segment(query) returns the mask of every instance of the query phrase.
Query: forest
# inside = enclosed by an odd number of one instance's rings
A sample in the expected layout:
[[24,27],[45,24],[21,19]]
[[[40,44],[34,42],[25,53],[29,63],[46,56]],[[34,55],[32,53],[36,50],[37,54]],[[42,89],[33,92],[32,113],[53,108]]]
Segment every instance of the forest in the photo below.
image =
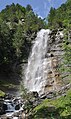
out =
[[[66,0],[68,1],[64,4],[63,4],[57,9],[51,7],[49,14],[47,17],[47,18],[42,19],[38,17],[38,15],[34,13],[32,7],[29,5],[26,6],[26,8],[21,6],[22,5],[17,4],[15,5],[14,3],[10,5],[7,5],[5,9],[3,9],[0,13],[0,47],[0,64],[1,70],[6,68],[3,68],[6,66],[8,70],[12,70],[12,67],[15,63],[19,63],[23,61],[23,59],[26,60],[28,59],[29,53],[32,45],[32,41],[35,39],[36,35],[39,30],[44,28],[55,29],[62,28],[67,30],[71,29],[71,0]],[[48,23],[46,22],[47,20],[48,22]]]
[[16,4],[15,6],[14,2],[12,5],[7,5],[5,9],[0,12],[0,47],[1,45],[0,50],[0,64],[1,70],[4,69],[5,69],[4,67],[6,66],[6,72],[8,68],[8,72],[10,70],[12,70],[12,66],[16,63],[18,63],[22,62],[23,58],[25,60],[27,60],[30,50],[32,44],[32,40],[34,40],[36,36],[37,30],[38,32],[41,28],[45,28],[45,24],[47,24],[40,18],[38,18],[38,15],[35,15],[31,6],[29,5],[28,4],[26,8],[21,6],[22,5]]
[[[0,10],[0,115],[5,114],[5,110],[3,110],[3,103],[7,104],[7,101],[5,101],[5,98],[12,102],[16,103],[20,101],[22,103],[18,103],[18,108],[16,104],[15,106],[18,111],[19,109],[19,104],[23,106],[24,105],[23,109],[23,113],[26,115],[26,119],[71,119],[71,0],[67,0],[66,2],[62,4],[58,9],[51,7],[49,13],[46,18],[43,18],[39,17],[39,15],[35,13],[31,5],[28,4],[26,7],[22,6],[19,4],[12,3],[11,5],[7,5],[1,12]],[[43,67],[43,69],[48,68],[48,78],[47,85],[45,85],[46,91],[47,91],[45,95],[45,93],[40,96],[39,96],[38,92],[34,92],[28,93],[27,89],[24,87],[24,83],[22,81],[22,70],[25,65],[28,64],[28,58],[29,58],[32,48],[33,44],[36,44],[35,40],[39,40],[40,42],[40,38],[43,43],[39,42],[37,43],[40,48],[35,47],[37,53],[39,48],[40,50],[39,55],[41,57],[40,59],[37,55],[37,61],[39,60],[38,59],[45,64],[44,60],[48,62],[48,66]],[[10,92],[9,95],[5,93],[7,87],[7,91],[16,89],[20,90],[21,87],[21,89],[20,96],[21,94],[21,99],[17,98],[13,93],[13,97],[10,97]],[[55,86],[56,86],[56,81],[60,80],[60,79],[62,84],[60,84],[59,83],[59,87],[61,85],[62,86],[60,90],[58,92],[58,86],[57,88],[53,86],[53,90],[48,92],[48,90],[50,90],[51,85]],[[36,73],[34,77],[38,78],[39,80],[41,76],[40,77],[35,77],[39,75],[43,75],[41,74],[45,71],[42,72],[42,65],[40,65],[41,67],[40,73],[39,71],[39,66],[37,69]],[[36,65],[37,66],[39,62],[35,65],[35,62],[34,65],[35,67],[33,68],[32,69],[33,61],[32,59],[32,63],[29,64],[31,66],[30,71],[32,75],[33,75],[32,72],[36,70]],[[47,51],[45,51],[44,46],[46,46],[45,42],[42,41],[48,40],[47,47]],[[43,49],[47,54],[42,53],[41,50]],[[53,66],[49,67],[49,64],[51,60],[52,65]],[[31,82],[28,80],[29,87],[33,87],[32,86],[29,82]],[[31,76],[28,72],[28,76],[31,81]],[[18,114],[17,113],[18,117],[20,116],[19,112]],[[39,34],[37,39],[37,32]],[[36,80],[35,85],[38,84]],[[58,61],[57,58],[61,58]],[[41,49],[41,44],[43,46]],[[35,54],[34,52],[34,56],[36,57]],[[36,60],[33,57],[34,61]],[[61,62],[57,62],[61,60]],[[57,82],[57,86],[59,82]],[[42,82],[41,80],[39,83]],[[47,40],[46,38],[47,35]],[[55,54],[58,53],[60,54]],[[22,115],[22,110],[21,113]],[[5,118],[0,118],[3,119]],[[51,80],[51,84],[50,83]]]

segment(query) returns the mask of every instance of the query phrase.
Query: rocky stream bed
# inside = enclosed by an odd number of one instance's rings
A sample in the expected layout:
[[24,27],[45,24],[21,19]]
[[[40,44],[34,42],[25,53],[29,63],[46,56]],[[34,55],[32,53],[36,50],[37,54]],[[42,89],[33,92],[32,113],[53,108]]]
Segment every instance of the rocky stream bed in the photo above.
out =
[[22,98],[20,97],[16,97],[12,95],[8,94],[3,98],[0,98],[0,116],[1,114],[0,119],[20,119],[24,118],[22,115],[22,113],[25,117],[25,114],[23,114],[23,109],[24,104]]
[[[0,98],[0,119],[30,119],[28,118],[29,114],[28,111],[26,107],[26,105],[27,103],[28,105],[27,100],[22,99],[22,97],[13,95],[9,93],[10,94],[7,93],[4,98]],[[71,84],[69,84],[65,86],[61,88],[62,89],[57,92],[50,92],[46,94],[48,95],[45,94],[41,95],[41,96],[40,98],[37,92],[32,92],[33,96],[32,100],[29,100],[30,108],[30,110],[35,108],[37,105],[41,104],[41,102],[45,99],[50,99],[54,100],[62,96],[66,96],[66,91],[70,89],[71,88]],[[31,114],[31,111],[30,112]]]

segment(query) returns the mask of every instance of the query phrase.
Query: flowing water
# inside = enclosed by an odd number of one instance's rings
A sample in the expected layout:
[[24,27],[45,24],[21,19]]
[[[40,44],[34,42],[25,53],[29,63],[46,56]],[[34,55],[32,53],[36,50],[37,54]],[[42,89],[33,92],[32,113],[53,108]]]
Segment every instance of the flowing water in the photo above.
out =
[[15,105],[11,102],[13,101],[8,100],[4,100],[6,101],[3,103],[7,105],[7,108],[6,112],[14,112],[15,110]]
[[26,88],[30,91],[37,91],[39,93],[44,91],[44,88],[43,88],[46,82],[47,76],[47,58],[46,60],[45,56],[47,52],[47,42],[49,38],[50,29],[49,31],[49,29],[45,30],[43,29],[37,33],[37,37],[36,37],[34,45],[33,45],[31,53],[28,60],[28,64],[25,72],[25,77],[24,84]]
[[[6,113],[5,116],[7,116],[9,118],[10,117],[10,119],[13,118],[13,119],[18,119],[18,117],[17,116],[20,116],[20,114],[22,114],[22,111],[23,111],[23,104],[22,105],[21,98],[19,97],[14,99],[7,99],[7,100],[4,100],[4,105],[8,107],[6,107],[7,109],[5,109],[5,112]],[[18,108],[15,107],[17,106]],[[13,114],[16,114],[16,115]],[[16,116],[16,117],[15,116]]]

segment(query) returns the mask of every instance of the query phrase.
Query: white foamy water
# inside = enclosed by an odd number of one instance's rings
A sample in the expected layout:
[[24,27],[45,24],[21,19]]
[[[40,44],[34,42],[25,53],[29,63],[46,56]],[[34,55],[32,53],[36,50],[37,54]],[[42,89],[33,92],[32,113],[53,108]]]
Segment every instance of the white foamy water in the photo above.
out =
[[43,92],[44,90],[44,88],[43,88],[46,82],[47,76],[47,59],[45,57],[47,50],[47,42],[49,38],[50,29],[49,31],[49,29],[47,30],[42,29],[40,32],[39,31],[35,40],[35,42],[32,48],[32,51],[28,60],[28,64],[26,69],[25,72],[25,78],[24,83],[26,88],[30,91],[37,91],[39,94],[39,92]]

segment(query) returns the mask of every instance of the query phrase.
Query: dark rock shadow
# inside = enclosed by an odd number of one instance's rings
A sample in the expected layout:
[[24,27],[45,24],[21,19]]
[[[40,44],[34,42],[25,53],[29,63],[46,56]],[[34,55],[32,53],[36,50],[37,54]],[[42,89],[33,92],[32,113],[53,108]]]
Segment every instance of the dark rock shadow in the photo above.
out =
[[64,108],[62,107],[60,107],[56,109],[56,108],[52,106],[48,107],[43,106],[42,108],[38,110],[33,114],[31,114],[33,115],[28,118],[31,119],[71,119],[71,115],[65,116],[61,116],[60,113],[63,112]]

